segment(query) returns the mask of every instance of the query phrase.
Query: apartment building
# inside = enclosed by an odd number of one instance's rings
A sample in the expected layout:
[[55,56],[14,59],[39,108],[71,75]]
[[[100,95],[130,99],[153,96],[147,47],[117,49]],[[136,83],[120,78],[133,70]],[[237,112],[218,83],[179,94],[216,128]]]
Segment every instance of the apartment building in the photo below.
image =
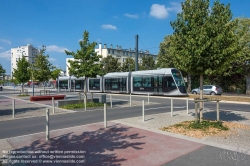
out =
[[[99,48],[95,49],[95,53],[96,51],[100,56],[101,54],[103,58],[109,56],[107,55],[112,55],[113,57],[118,59],[118,63],[119,61],[122,65],[125,62],[126,58],[130,57],[135,60],[135,54],[136,54],[135,50],[129,49],[122,49],[122,47],[117,45],[116,48],[113,48],[113,46],[111,43],[110,49],[109,47],[108,49],[106,44],[103,45],[103,49],[102,47],[102,43],[100,43],[99,46]],[[142,50],[138,51],[138,62],[139,64],[142,63],[142,57],[147,56],[152,56],[155,61],[156,64],[157,60],[157,55],[155,54],[149,54],[151,53],[147,50]]]
[[14,70],[15,69],[17,69],[17,61],[24,56],[30,64],[34,63],[35,54],[36,55],[40,53],[40,50],[39,49],[34,47],[33,45],[29,44],[26,45],[28,46],[22,46],[15,48],[11,48],[11,77]]
[[[113,48],[113,45],[111,44],[110,48],[107,48],[107,46],[105,43],[102,48],[102,43],[100,43],[98,48],[95,49],[95,53],[96,51],[98,55],[102,55],[103,58],[108,57],[106,56],[111,55],[119,60],[117,61],[121,63],[121,65],[125,62],[126,58],[130,57],[135,60],[135,50],[129,49],[122,49],[122,47],[120,46],[116,46],[116,48]],[[155,61],[156,64],[157,62],[157,55],[153,54],[150,54],[148,50],[142,51],[144,50],[140,50],[139,52],[138,50],[138,63],[141,64],[142,62],[142,57],[147,56],[152,56]],[[69,76],[69,72],[68,68],[70,67],[68,60],[74,60],[74,58],[66,58],[66,76]]]

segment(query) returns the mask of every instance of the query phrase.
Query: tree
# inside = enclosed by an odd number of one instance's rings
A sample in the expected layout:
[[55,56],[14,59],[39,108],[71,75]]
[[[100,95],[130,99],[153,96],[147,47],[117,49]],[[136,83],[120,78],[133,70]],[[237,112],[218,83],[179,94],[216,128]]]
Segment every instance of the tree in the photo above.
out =
[[142,59],[142,64],[140,66],[140,70],[151,70],[155,69],[155,62],[152,56],[143,56]]
[[[236,30],[237,22],[231,21],[232,15],[230,8],[230,5],[225,6],[217,1],[215,1],[213,6],[210,12],[209,5],[209,0],[187,0],[182,3],[182,12],[177,15],[177,20],[170,23],[174,31],[173,35],[171,37],[172,48],[171,50],[174,56],[174,63],[176,67],[189,73],[200,76],[200,98],[203,99],[203,78],[204,74],[220,74],[224,72],[229,66],[231,61],[235,59],[237,54],[241,49],[238,44],[238,36],[233,32]],[[202,102],[200,108],[200,120],[201,122],[203,117],[202,108]]]
[[129,58],[126,58],[124,64],[123,62],[122,69],[120,69],[124,72],[135,71],[135,63],[134,59],[131,58],[131,57],[127,57]]
[[14,69],[13,75],[18,83],[21,83],[22,87],[22,94],[24,91],[24,83],[30,80],[30,75],[31,77],[29,69],[30,64],[29,63],[26,59],[27,58],[23,57],[17,61],[17,69]]
[[118,62],[118,59],[113,57],[112,55],[108,55],[108,56],[102,59],[100,63],[104,66],[103,67],[104,73],[114,72],[118,72],[121,71],[121,64],[122,63]]
[[41,49],[40,54],[36,55],[34,59],[34,63],[32,67],[33,77],[40,82],[43,82],[44,86],[44,91],[45,89],[45,81],[48,81],[51,77],[51,72],[54,67],[52,65],[49,61],[49,59],[48,61],[49,55],[44,55],[45,53],[45,46],[43,46],[42,51]]
[[233,62],[232,68],[237,69],[235,70],[231,70],[231,72],[235,71],[235,73],[240,74],[246,77],[246,94],[249,95],[250,95],[250,18],[237,18],[236,21],[238,21],[238,25],[236,30],[236,34],[239,35],[240,40],[239,44],[243,46],[243,48],[239,53],[239,58],[238,58],[234,61]]
[[1,75],[3,80],[1,81],[4,82],[4,75],[6,71],[5,72],[5,68],[4,70],[1,64],[0,65],[0,77]]
[[173,55],[171,51],[171,40],[170,35],[169,35],[165,37],[163,42],[160,43],[160,50],[158,56],[158,58],[157,67],[164,68],[172,68],[176,67],[174,65]]
[[[63,69],[54,68],[51,73],[51,77],[53,80],[57,80],[62,70]],[[54,83],[53,86],[54,88]]]
[[69,60],[68,62],[70,63],[69,72],[73,75],[78,78],[81,77],[85,77],[85,80],[84,91],[86,97],[87,89],[87,78],[91,77],[95,77],[98,75],[102,75],[104,74],[103,69],[103,65],[99,63],[100,58],[102,58],[102,56],[97,54],[94,49],[97,44],[96,42],[89,43],[89,33],[85,30],[83,34],[83,40],[79,41],[80,49],[75,52],[72,51],[72,52],[65,50],[65,52],[68,56],[69,55],[73,56],[74,60]]

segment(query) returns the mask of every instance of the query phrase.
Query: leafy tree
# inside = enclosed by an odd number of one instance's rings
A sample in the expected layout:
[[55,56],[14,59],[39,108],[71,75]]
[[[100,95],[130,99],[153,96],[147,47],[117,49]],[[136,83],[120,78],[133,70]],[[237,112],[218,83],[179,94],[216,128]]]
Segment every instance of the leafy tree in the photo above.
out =
[[[53,80],[57,80],[60,75],[60,74],[62,70],[63,69],[54,68],[51,73],[51,77]],[[53,86],[54,88],[54,83]]]
[[26,57],[23,57],[17,61],[17,69],[14,69],[13,75],[18,83],[21,83],[22,87],[22,94],[24,91],[24,83],[28,81],[29,81],[31,75],[30,74],[29,68],[30,64],[29,63],[25,58]]
[[158,67],[163,68],[172,68],[176,67],[174,65],[174,59],[173,55],[171,51],[171,40],[170,35],[169,35],[165,37],[163,42],[160,43],[160,50],[158,56],[157,68]]
[[51,71],[54,67],[52,65],[49,61],[49,59],[48,61],[49,55],[44,55],[45,53],[45,46],[43,46],[42,51],[41,49],[40,54],[36,55],[34,59],[34,63],[32,67],[33,77],[40,82],[43,82],[44,86],[44,90],[45,88],[45,81],[48,81],[51,77]]
[[151,70],[155,69],[155,62],[152,56],[143,56],[142,59],[142,63],[140,67],[140,70]]
[[[172,47],[171,51],[174,56],[174,63],[176,67],[189,73],[200,76],[200,86],[201,90],[200,94],[200,98],[203,98],[203,78],[204,74],[220,74],[224,71],[229,67],[231,61],[237,57],[234,57],[241,49],[238,44],[238,36],[234,34],[235,29],[236,31],[237,22],[231,22],[232,14],[230,9],[230,5],[221,4],[216,0],[210,12],[209,5],[209,0],[187,0],[182,3],[182,12],[177,15],[177,20],[171,22],[174,32],[171,38]],[[201,122],[203,117],[202,108],[202,102],[200,108],[200,120]]]
[[108,56],[102,59],[100,63],[103,65],[104,73],[115,72],[119,72],[121,69],[121,64],[122,63],[118,62],[118,59],[113,57],[112,55],[108,55]]
[[[4,70],[1,64],[0,65],[0,77],[1,75],[3,80],[4,80],[4,75],[6,71]],[[2,81],[2,82],[3,82],[4,81]]]
[[127,57],[129,58],[126,58],[124,64],[123,62],[122,69],[120,69],[124,72],[135,71],[135,63],[134,59],[131,58],[131,57]]
[[69,60],[68,62],[70,63],[69,72],[73,75],[78,78],[81,77],[85,77],[85,80],[84,91],[86,97],[87,88],[86,90],[87,84],[87,78],[91,77],[95,77],[98,75],[102,75],[104,74],[103,69],[103,65],[99,63],[100,58],[102,58],[102,56],[97,54],[94,49],[97,44],[96,42],[89,43],[89,33],[85,30],[83,34],[83,40],[79,41],[80,49],[75,52],[72,51],[72,52],[65,50],[65,53],[74,57],[74,60]]

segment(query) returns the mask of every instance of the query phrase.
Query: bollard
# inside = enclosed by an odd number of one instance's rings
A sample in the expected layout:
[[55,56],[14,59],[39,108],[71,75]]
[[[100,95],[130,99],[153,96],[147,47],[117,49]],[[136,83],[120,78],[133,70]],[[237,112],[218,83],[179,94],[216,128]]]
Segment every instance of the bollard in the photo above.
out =
[[171,117],[173,117],[173,98],[171,98]]
[[219,101],[217,101],[217,121],[221,120],[220,119],[219,112]]
[[49,140],[49,109],[46,109],[46,140]]
[[189,101],[188,97],[186,102],[187,108],[187,114],[189,114],[188,105],[188,99]]
[[106,113],[106,103],[104,103],[104,128],[107,128]]
[[130,95],[130,107],[132,105],[131,96],[131,92]]
[[53,110],[53,114],[55,114],[55,108],[54,97],[52,97],[52,104]]
[[198,102],[195,102],[195,119],[197,123],[198,121]]
[[110,93],[110,103],[112,109],[112,95]]
[[145,120],[145,113],[144,110],[145,112],[144,107],[144,100],[142,100],[142,113],[143,123]]
[[15,118],[15,99],[13,99],[12,104],[12,110],[13,118]]
[[84,102],[85,110],[86,112],[86,108],[87,100],[86,102],[87,98],[86,94],[84,94]]
[[149,99],[150,101],[149,96],[149,92],[148,95],[148,105],[149,103]]

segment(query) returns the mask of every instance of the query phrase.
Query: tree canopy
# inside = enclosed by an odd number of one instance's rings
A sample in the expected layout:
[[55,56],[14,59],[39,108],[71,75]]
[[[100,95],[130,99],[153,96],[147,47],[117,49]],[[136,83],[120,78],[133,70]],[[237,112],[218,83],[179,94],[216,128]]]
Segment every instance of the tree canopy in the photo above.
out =
[[5,72],[5,68],[4,70],[1,64],[0,65],[0,73],[1,77],[4,73],[5,74],[6,70]]
[[155,69],[155,62],[152,56],[143,56],[142,58],[142,62],[140,66],[140,70],[151,70]]
[[118,59],[113,57],[112,55],[108,55],[108,56],[103,58],[100,63],[103,65],[104,74],[105,73],[113,72],[117,72],[121,71],[121,64],[122,63],[118,62]]
[[51,72],[54,67],[52,65],[49,61],[49,59],[48,61],[49,55],[45,55],[45,49],[44,45],[43,48],[38,55],[35,56],[34,63],[32,67],[33,77],[34,75],[35,80],[42,82],[48,81],[51,77]]
[[133,58],[129,57],[127,59],[126,57],[124,64],[123,62],[122,69],[120,69],[124,72],[135,71],[135,62]]
[[17,82],[22,84],[22,93],[23,91],[23,85],[24,83],[29,81],[31,77],[29,68],[30,64],[29,63],[26,59],[27,58],[23,57],[17,61],[17,69],[14,69],[13,75],[15,78]]

